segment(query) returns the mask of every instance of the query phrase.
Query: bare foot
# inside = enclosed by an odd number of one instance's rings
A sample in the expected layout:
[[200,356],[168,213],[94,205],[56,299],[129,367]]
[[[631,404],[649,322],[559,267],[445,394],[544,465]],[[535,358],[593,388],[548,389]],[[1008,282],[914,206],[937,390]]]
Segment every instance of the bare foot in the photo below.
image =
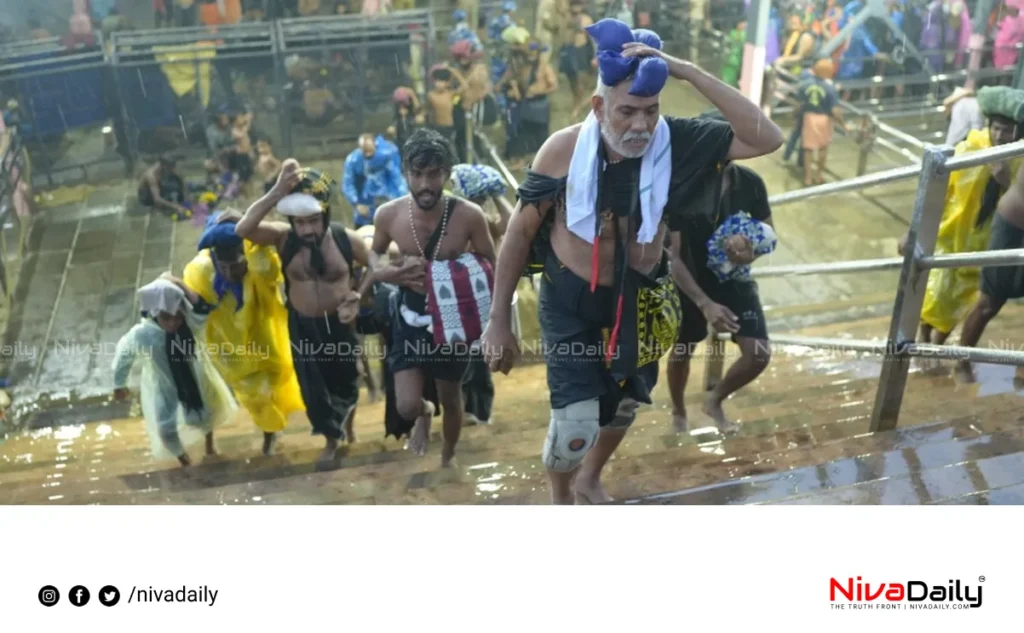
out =
[[317,462],[317,467],[323,467],[331,465],[337,457],[339,443],[337,439],[331,438],[326,439],[325,447],[319,456]]
[[177,458],[182,468],[186,468],[192,465],[191,459],[187,453],[183,453]]
[[450,450],[447,446],[442,449],[441,464],[441,468],[445,468],[445,469],[454,467],[456,465],[454,459],[455,458],[454,449]]
[[427,410],[416,421],[408,442],[407,448],[415,453],[419,456],[425,456],[429,442],[429,438],[434,408],[432,403],[426,403]]
[[357,437],[354,428],[354,415],[350,414],[343,426],[346,444],[355,444],[357,441]]
[[262,450],[262,454],[266,456],[273,455],[277,442],[278,435],[275,433],[266,433],[265,431]]
[[370,403],[376,403],[382,399],[382,395],[380,391],[375,389],[370,389],[372,390],[368,390],[368,398]]
[[464,412],[463,417],[463,426],[474,426],[482,423],[478,419],[474,414],[468,412]]
[[600,480],[592,481],[588,478],[577,477],[574,486],[575,499],[577,505],[593,505],[607,503],[614,501],[604,488]]
[[719,400],[713,395],[709,395],[706,399],[702,409],[705,414],[712,418],[721,435],[733,433],[739,430],[739,425],[727,418]]
[[216,446],[214,441],[214,437],[212,431],[206,435],[205,450],[206,456],[217,456],[217,451]]
[[976,380],[971,363],[967,361],[962,361],[957,363],[954,373],[955,380],[961,384],[974,384]]
[[677,433],[688,433],[688,420],[686,414],[672,414],[672,422],[673,430]]

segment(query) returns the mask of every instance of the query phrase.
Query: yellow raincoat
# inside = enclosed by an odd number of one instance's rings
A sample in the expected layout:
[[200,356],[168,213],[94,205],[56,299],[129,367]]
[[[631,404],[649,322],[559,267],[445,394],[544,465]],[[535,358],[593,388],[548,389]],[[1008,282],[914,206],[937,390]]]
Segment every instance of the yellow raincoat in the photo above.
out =
[[[935,254],[952,254],[986,250],[994,213],[980,226],[976,225],[985,190],[991,177],[991,164],[950,173],[945,205],[935,247]],[[964,318],[977,300],[979,290],[980,268],[954,268],[930,270],[922,311],[921,320],[941,332],[948,333]],[[971,131],[966,139],[956,146],[955,153],[959,155],[989,148],[991,143],[988,127]],[[1011,161],[1011,173],[1015,178],[1021,159]]]
[[288,315],[281,296],[282,273],[280,260],[273,247],[256,245],[245,240],[244,249],[249,271],[243,278],[243,305],[239,310],[234,294],[228,291],[219,299],[214,289],[215,268],[209,250],[203,250],[185,267],[183,281],[206,301],[217,307],[210,313],[206,326],[206,341],[214,364],[239,401],[262,431],[269,433],[284,430],[288,414],[305,409],[293,367],[288,330]]

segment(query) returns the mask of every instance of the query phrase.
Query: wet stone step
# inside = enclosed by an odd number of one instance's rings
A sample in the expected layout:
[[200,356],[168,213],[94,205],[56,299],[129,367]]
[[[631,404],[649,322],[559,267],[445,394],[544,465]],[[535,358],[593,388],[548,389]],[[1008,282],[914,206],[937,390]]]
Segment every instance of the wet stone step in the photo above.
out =
[[[791,502],[786,497],[792,497],[794,502],[805,498],[824,499],[833,494],[841,496],[853,494],[838,489],[884,478],[890,478],[979,458],[984,456],[1014,453],[1024,449],[1024,429],[1017,428],[1012,430],[936,443],[894,445],[892,449],[884,452],[831,462],[735,482],[726,482],[687,492],[664,495],[641,501],[647,503],[697,504]],[[927,503],[926,499],[914,503]]]
[[[1024,483],[1024,453],[1012,452],[1008,447],[1006,454],[922,470],[913,470],[892,476],[883,480],[870,480],[859,484],[827,491],[820,494],[782,500],[776,503],[787,504],[835,505],[842,504],[928,504],[959,499],[978,493],[987,493],[993,486],[1017,486]],[[1005,474],[990,481],[986,474],[998,470]],[[1001,497],[997,492],[995,500],[1013,498],[1013,492]]]

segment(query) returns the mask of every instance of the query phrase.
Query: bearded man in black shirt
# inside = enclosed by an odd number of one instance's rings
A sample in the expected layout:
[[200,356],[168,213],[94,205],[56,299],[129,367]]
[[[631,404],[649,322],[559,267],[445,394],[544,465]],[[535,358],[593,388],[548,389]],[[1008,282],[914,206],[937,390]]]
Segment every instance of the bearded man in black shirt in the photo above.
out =
[[[780,129],[740,93],[690,63],[666,55],[656,34],[642,29],[634,31],[618,20],[604,19],[586,29],[596,43],[600,79],[587,121],[556,132],[545,142],[518,193],[520,199],[499,255],[490,321],[481,343],[493,371],[510,372],[520,351],[510,328],[511,299],[523,269],[542,274],[539,314],[550,395],[551,421],[543,452],[554,504],[597,503],[611,501],[600,480],[601,470],[624,437],[640,403],[650,403],[666,327],[670,348],[678,327],[677,270],[669,268],[665,245],[670,199],[685,200],[698,177],[709,166],[727,160],[760,156],[774,151],[784,142]],[[662,117],[659,94],[670,76],[690,83],[724,113],[728,122]],[[715,324],[726,319],[724,308],[707,314]]]

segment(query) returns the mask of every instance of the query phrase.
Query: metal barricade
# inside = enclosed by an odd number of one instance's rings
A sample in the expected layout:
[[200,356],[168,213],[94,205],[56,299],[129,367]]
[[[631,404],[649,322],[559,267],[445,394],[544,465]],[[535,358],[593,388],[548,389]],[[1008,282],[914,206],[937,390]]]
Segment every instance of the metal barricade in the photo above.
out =
[[[884,341],[771,336],[772,343],[799,345],[812,348],[851,350],[882,355],[883,360],[870,427],[871,432],[889,430],[897,425],[911,357],[920,356],[1019,366],[1024,365],[1024,352],[992,350],[949,345],[936,345],[914,342],[920,320],[929,271],[937,268],[1013,266],[1024,265],[1024,249],[987,252],[934,255],[934,249],[944,208],[950,172],[1024,156],[1024,141],[953,157],[953,147],[926,147],[921,165],[899,168],[846,181],[828,184],[770,197],[770,204],[777,205],[919,176],[919,184],[903,257],[806,265],[754,268],[754,278],[817,274],[835,274],[900,269],[900,275],[889,328]],[[723,368],[721,360],[723,342],[729,339],[729,335],[714,333],[709,340],[712,357],[706,365],[705,388],[710,389],[720,382]]]
[[116,147],[110,128],[116,97],[105,60],[102,39],[97,36],[91,45],[68,49],[55,39],[9,46],[2,49],[3,63],[0,67],[0,92],[18,104],[13,112],[22,142],[30,147],[37,167],[36,173],[45,176],[48,186],[58,185],[77,174],[86,179],[104,164],[119,162]]
[[[425,93],[425,76],[432,61],[434,44],[432,16],[428,10],[397,11],[381,16],[344,15],[327,18],[303,18],[277,21],[277,30],[285,76],[281,94],[281,110],[288,121],[290,150],[301,146],[306,152],[312,144],[325,149],[328,143],[349,143],[364,131],[387,128],[393,117],[392,92],[400,86],[410,87],[422,98]],[[389,56],[394,59],[390,64],[369,63]]]
[[[219,115],[252,114],[251,128],[275,142],[285,140],[277,105],[280,80],[276,38],[271,23],[244,23],[216,27],[193,27],[117,32],[112,37],[110,65],[121,105],[115,124],[118,136],[125,136],[133,160],[141,155],[148,160],[159,154],[172,153],[185,158],[203,157],[212,153],[206,131]],[[231,129],[222,129],[221,133],[231,139]]]

